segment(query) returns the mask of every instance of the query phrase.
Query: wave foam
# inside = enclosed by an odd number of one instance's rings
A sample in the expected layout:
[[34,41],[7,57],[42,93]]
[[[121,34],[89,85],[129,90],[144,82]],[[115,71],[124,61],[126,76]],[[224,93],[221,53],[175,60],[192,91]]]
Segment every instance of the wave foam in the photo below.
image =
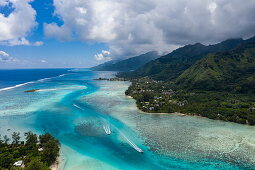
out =
[[19,87],[34,83],[39,82],[45,82],[43,81],[55,78],[62,77],[68,74],[61,74],[61,75],[53,77],[46,78],[40,79],[36,81],[27,82],[22,84],[19,84],[14,86],[3,88],[0,89],[0,92],[3,91],[9,90]]
[[36,82],[29,82],[21,84],[20,84],[13,86],[0,89],[0,91],[4,91],[12,89],[23,86],[25,86],[25,85],[34,83]]
[[61,74],[61,75],[53,77],[45,78],[44,78],[36,81],[43,82],[44,82],[44,81],[56,78],[62,77],[69,74]]

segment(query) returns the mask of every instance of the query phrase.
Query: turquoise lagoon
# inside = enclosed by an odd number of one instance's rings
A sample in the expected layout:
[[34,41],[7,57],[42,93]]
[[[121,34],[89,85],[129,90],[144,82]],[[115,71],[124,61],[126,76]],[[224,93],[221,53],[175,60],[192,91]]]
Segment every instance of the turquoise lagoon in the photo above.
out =
[[[116,73],[110,72],[94,72],[87,70],[75,69],[77,70],[62,70],[53,74],[52,78],[44,79],[49,76],[40,77],[34,76],[32,80],[18,80],[21,82],[14,82],[10,80],[1,80],[0,99],[0,131],[2,135],[6,134],[9,135],[14,131],[24,132],[30,130],[39,133],[49,132],[61,141],[61,146],[60,169],[123,169],[127,170],[140,169],[255,169],[255,127],[219,121],[211,120],[205,118],[167,114],[147,114],[137,110],[134,100],[127,98],[124,94],[130,83],[126,82],[98,81],[93,79],[100,77],[112,77]],[[109,126],[111,133],[110,135],[105,134],[104,126]],[[39,91],[31,93],[24,93],[25,90],[40,89]],[[27,81],[32,82],[21,86],[17,86],[18,83],[26,83]],[[143,150],[143,154],[134,149],[139,148]],[[11,83],[15,88],[8,88]]]

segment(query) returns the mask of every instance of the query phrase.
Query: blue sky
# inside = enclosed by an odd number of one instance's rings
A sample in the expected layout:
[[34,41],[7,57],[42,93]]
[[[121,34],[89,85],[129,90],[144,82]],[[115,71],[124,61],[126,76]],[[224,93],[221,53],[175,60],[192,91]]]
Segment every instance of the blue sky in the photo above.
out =
[[[66,67],[70,68],[77,67],[90,67],[99,63],[95,58],[94,55],[108,49],[107,45],[105,43],[89,42],[89,43],[76,40],[66,42],[62,42],[57,40],[53,38],[48,38],[44,36],[43,23],[49,23],[56,22],[59,26],[63,24],[63,21],[54,15],[54,8],[52,0],[37,0],[30,3],[32,7],[36,10],[36,19],[37,25],[26,37],[26,39],[32,42],[41,41],[44,43],[40,46],[20,45],[11,46],[7,45],[0,45],[0,51],[3,51],[9,54],[12,58],[19,60],[19,62],[12,62],[0,63],[0,68],[51,68]],[[0,12],[6,16],[10,14],[13,10],[11,5],[0,8]]]
[[40,68],[79,67],[86,68],[113,59],[123,59],[151,51],[157,51],[163,53],[170,52],[178,47],[199,42],[205,44],[213,44],[231,38],[249,38],[255,35],[255,0],[198,0],[194,1],[186,0],[95,0],[0,0],[0,68]]

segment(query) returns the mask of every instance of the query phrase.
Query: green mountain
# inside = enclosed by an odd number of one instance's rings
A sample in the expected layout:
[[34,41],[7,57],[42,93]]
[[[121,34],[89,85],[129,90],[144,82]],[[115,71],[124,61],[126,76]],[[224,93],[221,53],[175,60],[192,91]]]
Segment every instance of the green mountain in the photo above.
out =
[[148,52],[148,53],[137,56],[120,61],[115,61],[111,63],[111,61],[97,66],[96,67],[92,67],[91,69],[97,71],[130,71],[135,70],[140,67],[152,60],[153,60],[159,57],[158,53],[154,51],[150,52]]
[[181,74],[176,80],[176,84],[181,87],[190,89],[211,90],[223,90],[246,93],[247,92],[255,93],[255,37],[242,42],[243,43],[232,50],[210,54],[198,61],[192,66]]
[[102,70],[107,67],[116,63],[120,61],[121,60],[113,60],[106,62],[102,64],[100,64],[89,69],[95,70],[93,71],[98,71]]
[[159,58],[148,63],[136,70],[132,72],[125,73],[121,73],[117,76],[122,77],[136,78],[148,76],[149,77],[156,80],[164,80],[171,81],[175,79],[179,76],[187,69],[197,61],[199,60],[206,55],[210,53],[212,53],[224,51],[232,49],[242,43],[244,41],[241,39],[231,39],[214,45],[210,45],[206,46],[199,43],[192,45],[188,45],[181,48],[179,48],[168,54]]

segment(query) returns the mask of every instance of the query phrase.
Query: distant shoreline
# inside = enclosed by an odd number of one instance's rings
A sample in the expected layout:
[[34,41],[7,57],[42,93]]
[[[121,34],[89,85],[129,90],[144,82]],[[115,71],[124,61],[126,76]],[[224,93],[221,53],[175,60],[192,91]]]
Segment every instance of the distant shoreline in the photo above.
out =
[[[156,114],[154,115],[172,115],[185,116],[189,115],[190,116],[189,114],[180,113],[180,112],[166,113],[152,112],[145,112],[138,108],[136,104],[136,107],[140,113],[152,115]],[[129,99],[134,99],[135,100],[132,96],[126,95],[125,96]]]
[[[140,109],[136,103],[136,107],[139,112],[143,114],[154,115],[169,115],[186,116],[191,116],[203,118],[214,120],[219,120],[225,122],[230,122],[239,124],[253,126],[247,123],[240,123],[232,121],[230,121],[219,119],[213,119],[202,115],[198,113],[189,113],[173,112],[169,113],[167,112],[147,112]],[[112,78],[102,78],[96,79],[94,80],[98,80],[115,81],[129,81],[129,82],[131,81],[127,79],[117,78],[119,77],[116,77]],[[137,101],[135,98],[128,94],[125,94],[125,96],[129,99],[135,99],[133,100]],[[130,84],[129,88],[131,86]]]

